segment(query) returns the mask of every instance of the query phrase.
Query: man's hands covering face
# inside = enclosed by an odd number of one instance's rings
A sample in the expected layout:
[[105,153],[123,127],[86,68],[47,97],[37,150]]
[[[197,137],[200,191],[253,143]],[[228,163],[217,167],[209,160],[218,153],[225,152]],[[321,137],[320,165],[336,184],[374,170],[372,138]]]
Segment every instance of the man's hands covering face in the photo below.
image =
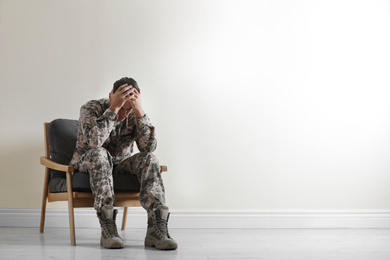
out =
[[131,93],[129,98],[131,106],[135,113],[138,118],[145,116],[141,105],[141,93],[136,88],[132,87],[130,90]]
[[[110,110],[117,114],[120,112],[125,112],[120,110],[128,110],[128,107],[126,102],[130,103],[131,107],[134,111],[137,118],[143,117],[144,116],[144,112],[141,105],[141,93],[135,88],[130,85],[127,84],[121,85],[115,93],[113,93],[113,89],[109,95],[110,99]],[[125,106],[127,108],[122,108]],[[128,113],[126,116],[127,117]]]
[[120,86],[114,94],[112,90],[109,96],[110,98],[110,105],[109,109],[115,113],[118,114],[119,110],[120,110],[127,100],[129,100],[129,96],[130,90],[132,87],[127,85],[128,84],[123,84],[125,85]]

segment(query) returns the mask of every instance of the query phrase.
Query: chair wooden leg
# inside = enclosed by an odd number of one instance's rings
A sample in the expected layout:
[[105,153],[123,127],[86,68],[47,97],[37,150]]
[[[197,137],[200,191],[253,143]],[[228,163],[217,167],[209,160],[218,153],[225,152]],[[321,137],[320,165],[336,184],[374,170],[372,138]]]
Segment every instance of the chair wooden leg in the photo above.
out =
[[40,228],[40,232],[42,233],[44,232],[45,216],[46,210],[46,206],[48,194],[48,190],[49,172],[49,168],[47,168],[46,167],[45,172],[43,191],[42,202],[41,213]]
[[71,175],[68,171],[66,174],[67,180],[67,184],[68,202],[69,222],[70,232],[71,245],[75,246],[76,244],[75,232],[74,217],[73,197],[73,193],[71,183]]
[[[70,233],[71,245],[75,246],[76,244],[75,232],[74,217],[74,211],[72,198],[69,200],[68,198],[68,203],[69,219]],[[70,196],[72,196],[71,194]]]
[[122,228],[120,229],[125,230],[126,226],[128,211],[128,207],[124,207],[123,217],[122,224]]

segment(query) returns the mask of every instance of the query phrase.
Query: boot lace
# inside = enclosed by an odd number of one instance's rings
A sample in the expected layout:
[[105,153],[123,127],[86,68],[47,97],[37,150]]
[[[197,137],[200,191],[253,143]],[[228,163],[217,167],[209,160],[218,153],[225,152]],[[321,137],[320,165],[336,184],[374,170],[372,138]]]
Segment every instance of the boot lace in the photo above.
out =
[[154,217],[157,229],[158,230],[156,230],[158,234],[162,237],[167,236],[165,237],[171,238],[171,237],[168,230],[168,224],[169,214],[168,217],[166,220],[158,217]]
[[102,226],[106,234],[110,236],[111,237],[119,237],[119,235],[117,231],[117,227],[115,221],[115,219],[106,219],[102,220]]
[[169,237],[167,226],[167,220],[165,220],[161,218],[155,218],[156,222],[155,221],[157,229],[156,228],[157,233],[161,236],[160,237],[168,236]]

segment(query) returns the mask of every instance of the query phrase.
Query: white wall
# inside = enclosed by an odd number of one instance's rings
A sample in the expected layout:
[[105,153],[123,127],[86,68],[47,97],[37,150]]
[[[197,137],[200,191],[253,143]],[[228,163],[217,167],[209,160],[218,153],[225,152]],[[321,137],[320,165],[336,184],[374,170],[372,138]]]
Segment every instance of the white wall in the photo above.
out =
[[[124,76],[134,77],[142,88],[144,108],[157,129],[159,143],[156,154],[169,169],[164,178],[169,206],[176,209],[208,209],[251,210],[256,209],[301,210],[343,209],[350,210],[390,209],[390,76],[390,5],[388,1],[208,1],[127,1],[100,1],[0,0],[0,107],[2,123],[0,130],[0,208],[40,208],[44,167],[39,165],[39,156],[43,154],[43,122],[59,118],[78,118],[79,109],[86,101],[107,96],[114,81]],[[49,207],[66,207],[60,203]]]

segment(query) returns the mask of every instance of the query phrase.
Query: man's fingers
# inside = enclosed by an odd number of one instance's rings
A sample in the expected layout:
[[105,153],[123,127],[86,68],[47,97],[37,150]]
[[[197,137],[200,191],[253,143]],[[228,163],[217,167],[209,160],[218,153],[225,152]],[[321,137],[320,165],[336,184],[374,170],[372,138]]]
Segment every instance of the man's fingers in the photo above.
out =
[[134,87],[132,87],[131,92],[134,93],[134,94],[139,96],[140,95],[140,91]]
[[118,90],[121,91],[126,87],[127,87],[128,84],[124,84],[122,85],[118,88],[117,92]]
[[121,95],[124,96],[126,96],[130,94],[131,90],[132,87],[127,87],[121,91]]
[[132,86],[127,84],[124,84],[120,86],[116,92],[123,93],[127,91],[132,88]]
[[[115,94],[118,92],[118,94],[127,100],[130,100],[129,97],[134,97],[138,98],[140,94],[140,91],[139,91],[134,87],[131,85],[126,83],[120,86]],[[134,99],[133,99],[131,100],[136,100]]]

